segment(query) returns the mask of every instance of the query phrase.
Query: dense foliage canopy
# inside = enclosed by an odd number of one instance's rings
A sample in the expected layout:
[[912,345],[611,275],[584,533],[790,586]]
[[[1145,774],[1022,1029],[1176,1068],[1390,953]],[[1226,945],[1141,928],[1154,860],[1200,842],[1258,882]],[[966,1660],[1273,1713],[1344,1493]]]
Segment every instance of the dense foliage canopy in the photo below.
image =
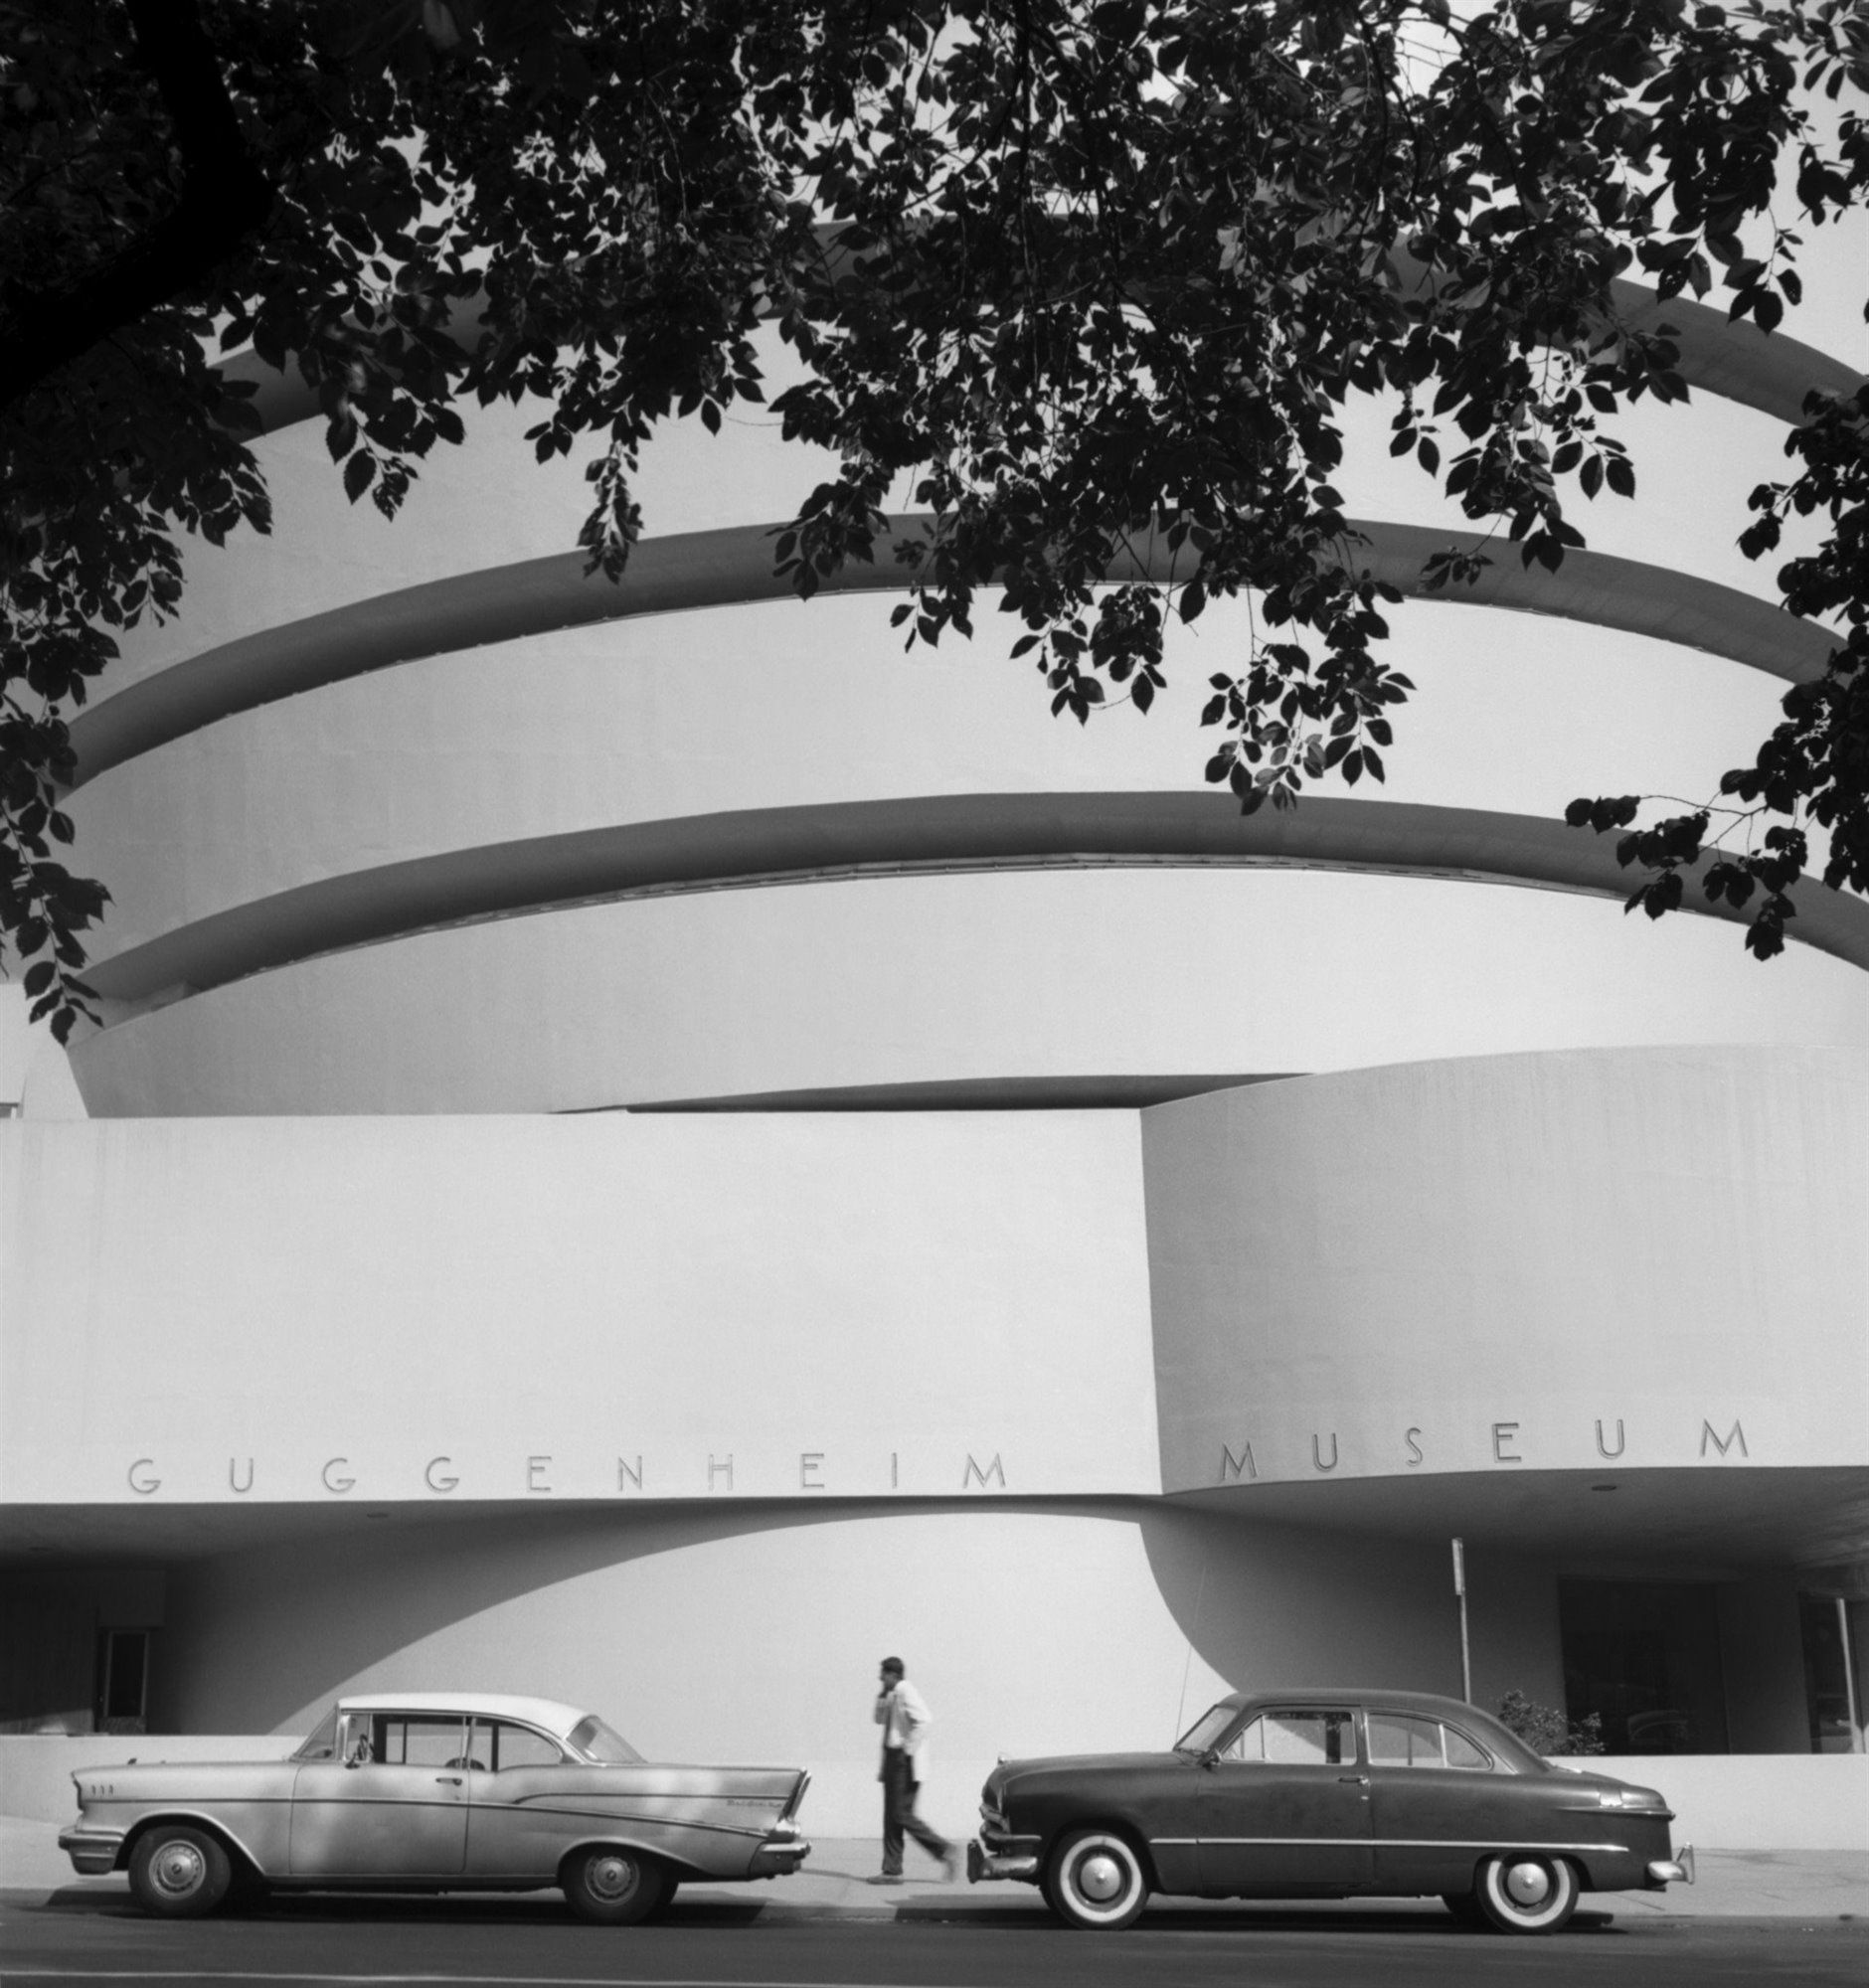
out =
[[[1606,424],[1628,400],[1683,395],[1670,336],[1620,317],[1610,282],[1624,272],[1717,300],[1769,331],[1798,297],[1798,235],[1869,195],[1869,19],[1860,0],[1692,6],[1677,0],[0,0],[0,922],[62,1039],[85,1007],[84,937],[106,894],[62,865],[70,717],[115,652],[111,630],[182,607],[178,536],[268,527],[249,397],[216,363],[244,345],[315,386],[345,491],[394,514],[425,456],[496,397],[543,396],[538,452],[591,451],[590,558],[614,578],[640,526],[630,476],[656,422],[762,398],[750,334],[773,316],[803,374],[773,405],[786,433],[833,450],[841,469],[812,493],[774,551],[801,593],[846,559],[909,559],[908,639],[968,631],[981,588],[997,589],[1058,710],[1085,717],[1116,689],[1145,711],[1164,682],[1164,629],[1219,594],[1249,593],[1257,635],[1243,670],[1211,683],[1209,775],[1253,808],[1326,775],[1379,778],[1407,681],[1382,660],[1384,588],[1359,572],[1334,486],[1348,395],[1399,393],[1394,444],[1497,532],[1496,555],[1554,566],[1582,540],[1574,496],[1633,491],[1632,464]],[[1640,827],[1633,797],[1578,801],[1578,825],[1625,828],[1634,903],[1665,911],[1705,847],[1704,888],[1757,904],[1748,943],[1775,952],[1819,824],[1829,887],[1869,888],[1869,399],[1810,401],[1784,482],[1754,491],[1747,551],[1764,556],[1792,512],[1823,522],[1822,546],[1784,569],[1785,604],[1843,629],[1828,675],[1786,697],[1784,722],[1707,809]],[[1137,534],[1165,539],[1182,564],[1171,586],[1101,583]],[[906,476],[934,531],[890,548],[881,507]],[[1457,587],[1471,559],[1445,554],[1431,578]]]

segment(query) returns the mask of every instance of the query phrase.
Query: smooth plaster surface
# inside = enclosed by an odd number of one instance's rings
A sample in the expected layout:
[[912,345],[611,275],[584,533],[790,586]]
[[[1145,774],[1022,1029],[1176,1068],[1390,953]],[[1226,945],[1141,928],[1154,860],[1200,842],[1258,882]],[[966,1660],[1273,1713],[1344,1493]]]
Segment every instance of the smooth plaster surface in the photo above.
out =
[[161,1480],[151,1499],[387,1499],[849,1495],[1152,1491],[1158,1488],[1136,1117],[1132,1112],[869,1117],[185,1120],[62,1126],[0,1123],[4,1170],[3,1479],[8,1500],[144,1502],[130,1480]]
[[1143,1116],[1163,1483],[1172,1492],[1261,1478],[1526,1468],[1749,1467],[1869,1463],[1869,1057],[1841,1053],[1678,1050],[1444,1061],[1258,1085],[1155,1106]]
[[1762,969],[1730,926],[1684,916],[1639,926],[1612,903],[1544,891],[1340,873],[1134,870],[875,879],[602,905],[452,929],[311,960],[142,1014],[85,1043],[73,1063],[94,1115],[552,1111],[831,1086],[1206,1069],[1254,1074],[1332,1070],[1461,1056],[1627,1045],[1760,1043],[1869,1048],[1869,976],[1804,947]]

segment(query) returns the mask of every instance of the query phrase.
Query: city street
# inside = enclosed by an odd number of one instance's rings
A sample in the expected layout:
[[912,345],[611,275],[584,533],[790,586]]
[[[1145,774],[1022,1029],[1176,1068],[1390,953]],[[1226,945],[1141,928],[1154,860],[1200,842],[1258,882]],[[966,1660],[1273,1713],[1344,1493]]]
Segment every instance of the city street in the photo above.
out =
[[1351,1984],[1618,1983],[1644,1988],[1713,1983],[1858,1984],[1869,1972],[1869,1923],[1851,1919],[1650,1917],[1590,1910],[1557,1937],[1509,1939],[1462,1930],[1438,1907],[1160,1905],[1130,1932],[1094,1936],[1064,1931],[1040,1909],[931,1896],[873,1915],[774,1910],[759,1903],[679,1902],[657,1925],[618,1931],[574,1922],[559,1900],[277,1900],[240,1916],[181,1923],[152,1923],[121,1897],[70,1893],[0,1901],[0,1982],[457,1983],[516,1988],[1029,1988],[1029,1984],[1253,1984],[1253,1988],[1351,1988]]

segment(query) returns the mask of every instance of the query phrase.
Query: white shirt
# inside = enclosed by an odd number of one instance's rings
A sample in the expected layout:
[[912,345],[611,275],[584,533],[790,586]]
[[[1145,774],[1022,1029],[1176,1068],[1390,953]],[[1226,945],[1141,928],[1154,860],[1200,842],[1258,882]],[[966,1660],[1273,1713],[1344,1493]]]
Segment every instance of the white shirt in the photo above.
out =
[[927,1728],[932,1724],[932,1714],[918,1689],[905,1678],[899,1681],[893,1691],[878,1698],[874,1711],[875,1722],[885,1727],[884,1744],[887,1749],[899,1748],[908,1756],[921,1762],[926,1760],[925,1740]]

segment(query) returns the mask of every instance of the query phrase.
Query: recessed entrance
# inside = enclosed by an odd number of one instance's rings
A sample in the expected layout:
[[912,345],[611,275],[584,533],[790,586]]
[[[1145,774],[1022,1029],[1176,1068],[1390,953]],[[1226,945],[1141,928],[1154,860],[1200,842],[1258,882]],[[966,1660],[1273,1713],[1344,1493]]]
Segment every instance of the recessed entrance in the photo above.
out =
[[1597,1714],[1609,1754],[1724,1753],[1729,1747],[1715,1591],[1711,1584],[1573,1580],[1559,1582],[1560,1629],[1568,1715],[1573,1723]]

